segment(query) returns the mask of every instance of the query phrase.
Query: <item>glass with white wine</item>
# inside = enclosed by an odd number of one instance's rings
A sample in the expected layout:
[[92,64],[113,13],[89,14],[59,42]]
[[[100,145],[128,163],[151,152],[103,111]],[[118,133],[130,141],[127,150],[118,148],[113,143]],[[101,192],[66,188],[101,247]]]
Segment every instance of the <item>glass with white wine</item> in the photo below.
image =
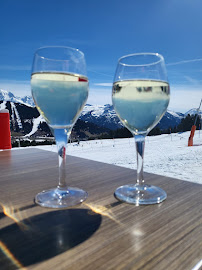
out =
[[143,173],[143,161],[144,155],[145,137],[160,120],[166,111],[170,100],[170,89],[168,81],[164,59],[160,54],[154,53],[141,53],[137,54],[132,54],[121,57],[118,62],[113,85],[112,94],[112,99],[114,108],[123,125],[134,135],[136,145],[137,159],[137,180],[135,184],[124,185],[116,189],[114,194],[117,199],[129,203],[139,205],[143,205],[159,203],[166,199],[167,195],[165,191],[158,187],[151,185],[145,183]]
[[67,186],[66,181],[66,174],[65,169],[66,165],[66,147],[72,128],[79,116],[86,102],[88,95],[88,79],[86,76],[86,67],[84,54],[77,49],[66,47],[53,47],[43,47],[37,50],[34,56],[31,79],[31,87],[33,99],[38,110],[44,118],[54,134],[58,150],[59,166],[59,185],[55,188],[43,191],[36,195],[35,202],[41,206],[53,208],[64,208],[78,204],[84,201],[88,197],[87,192],[81,189]]

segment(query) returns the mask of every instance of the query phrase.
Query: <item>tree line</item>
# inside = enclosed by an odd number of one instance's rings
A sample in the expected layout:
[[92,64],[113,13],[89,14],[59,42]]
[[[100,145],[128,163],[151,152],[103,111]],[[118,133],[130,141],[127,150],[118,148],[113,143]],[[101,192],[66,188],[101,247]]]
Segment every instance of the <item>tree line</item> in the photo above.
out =
[[[190,131],[195,122],[196,116],[197,115],[192,115],[188,114],[185,118],[183,118],[178,126],[170,127],[169,127],[166,129],[160,129],[158,125],[151,130],[148,135],[148,136],[152,136],[164,134],[176,133],[181,132]],[[101,139],[108,138],[122,138],[133,137],[133,136],[129,130],[124,127],[116,130],[110,130],[108,134],[105,133],[98,137]],[[199,115],[197,118],[196,125],[196,129],[201,129],[201,118]]]
[[[82,140],[108,139],[119,138],[128,138],[133,136],[129,130],[124,127],[114,130],[112,130],[100,127],[92,123],[86,123],[80,120],[79,119],[73,130],[71,140],[72,142]],[[149,132],[148,136],[152,136],[164,134],[176,133],[181,132],[190,131],[195,122],[196,115],[188,115],[184,118],[183,118],[178,126],[170,127],[166,129],[160,129],[158,125]],[[34,137],[32,141],[24,140],[16,141],[12,143],[12,147],[17,147],[21,146],[21,147],[41,145],[50,145],[56,143],[51,141],[47,138],[43,141],[36,141]],[[196,129],[201,129],[201,118],[199,115],[196,122]],[[47,126],[47,130],[45,129],[48,135],[49,128],[46,123],[42,123],[40,127],[41,129],[43,124]],[[44,126],[43,129],[44,131]]]

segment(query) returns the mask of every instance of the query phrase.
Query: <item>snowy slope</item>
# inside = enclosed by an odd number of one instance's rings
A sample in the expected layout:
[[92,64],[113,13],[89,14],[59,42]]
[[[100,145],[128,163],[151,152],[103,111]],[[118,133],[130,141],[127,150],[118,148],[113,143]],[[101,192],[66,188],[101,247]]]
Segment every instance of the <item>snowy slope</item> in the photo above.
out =
[[[200,183],[202,184],[202,132],[196,131],[194,138],[194,147],[187,147],[190,132],[187,132],[179,134],[164,135],[147,137],[146,140],[144,166],[144,171],[147,172],[172,177],[183,180]],[[102,140],[80,142],[79,145],[73,143],[68,145],[67,153],[71,155],[116,165],[134,169],[136,169],[136,156],[134,138],[128,139]],[[56,152],[56,146],[41,146],[37,148]],[[127,180],[123,179],[123,184],[127,184]],[[134,182],[136,177],[134,172]]]
[[[36,108],[31,106],[28,106],[22,103],[18,103],[10,101],[1,101],[0,99],[0,110],[4,109],[8,109],[10,114],[10,127],[12,132],[20,132],[20,134],[34,134],[38,129],[38,125],[36,126],[37,121],[35,121],[39,116],[39,114]],[[45,120],[40,117],[41,122],[45,122]]]
[[12,120],[14,120],[14,115],[15,115],[18,127],[20,128],[18,129],[22,129],[22,124],[21,119],[19,115],[18,110],[16,108],[15,103],[11,102],[10,104],[11,106],[12,113],[11,117],[12,115]]
[[31,132],[25,135],[25,137],[27,137],[31,136],[37,132],[39,124],[46,121],[44,119],[41,115],[39,117],[35,118],[33,118],[33,126]]

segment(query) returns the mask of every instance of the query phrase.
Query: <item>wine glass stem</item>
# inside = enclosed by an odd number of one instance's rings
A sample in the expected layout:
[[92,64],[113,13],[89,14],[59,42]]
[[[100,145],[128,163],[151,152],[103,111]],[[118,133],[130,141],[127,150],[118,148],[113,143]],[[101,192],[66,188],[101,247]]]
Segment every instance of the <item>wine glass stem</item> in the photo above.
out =
[[57,187],[57,188],[61,189],[65,189],[67,188],[66,179],[66,151],[68,139],[70,134],[70,130],[64,129],[55,129],[54,132],[55,139],[56,141],[58,154],[59,168],[59,183]]
[[136,184],[139,185],[144,185],[143,167],[144,156],[145,140],[145,135],[135,135],[136,150],[137,156],[137,179]]

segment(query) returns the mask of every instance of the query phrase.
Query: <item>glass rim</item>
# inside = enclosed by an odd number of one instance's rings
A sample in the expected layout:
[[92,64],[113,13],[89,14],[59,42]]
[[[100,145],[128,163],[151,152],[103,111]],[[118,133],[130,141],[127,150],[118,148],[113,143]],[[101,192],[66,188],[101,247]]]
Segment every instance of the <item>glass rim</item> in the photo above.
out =
[[81,55],[79,56],[84,58],[84,53],[78,49],[76,48],[65,46],[56,46],[52,45],[54,46],[44,46],[40,47],[35,51],[34,55],[46,60],[57,61],[69,61],[69,59],[61,59],[63,60],[54,58],[43,57],[45,56],[39,54],[38,52],[44,49],[56,48],[59,49],[59,48],[64,49],[68,49],[79,53]]
[[[161,62],[164,62],[164,58],[161,54],[157,53],[150,53],[144,52],[146,53],[135,53],[126,55],[119,58],[118,61],[119,64],[125,66],[137,67],[138,66],[150,66],[155,65]],[[146,64],[129,64],[122,62],[120,62],[124,59],[135,56],[142,56],[145,55],[155,56],[159,58],[159,60]]]

